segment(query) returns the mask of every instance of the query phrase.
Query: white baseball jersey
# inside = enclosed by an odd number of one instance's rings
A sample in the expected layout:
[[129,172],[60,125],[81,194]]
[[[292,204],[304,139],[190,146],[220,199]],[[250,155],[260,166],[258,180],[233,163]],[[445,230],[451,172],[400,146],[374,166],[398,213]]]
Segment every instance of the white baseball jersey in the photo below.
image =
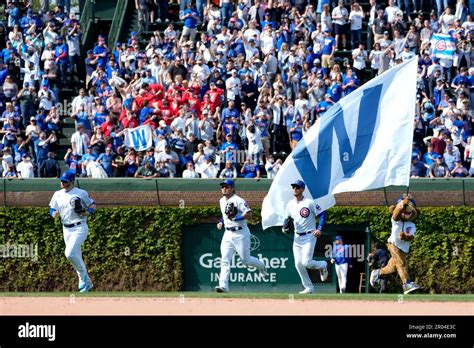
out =
[[64,189],[59,190],[55,192],[50,202],[49,206],[59,212],[61,218],[62,224],[70,224],[75,223],[81,221],[85,222],[87,217],[77,214],[74,210],[74,205],[71,201],[78,196],[81,199],[83,207],[87,209],[90,205],[94,203],[87,192],[81,189],[75,187],[68,191]]
[[392,217],[391,219],[392,225],[392,229],[390,237],[388,238],[388,242],[393,244],[401,250],[408,254],[411,242],[402,240],[399,238],[399,234],[403,226],[404,233],[407,235],[411,235],[414,237],[416,232],[416,228],[414,223],[410,221],[404,221],[406,222],[399,221],[395,221]]
[[247,212],[252,211],[251,210],[246,201],[242,198],[235,194],[228,199],[227,200],[225,196],[220,199],[220,204],[221,212],[223,216],[225,228],[232,227],[238,227],[247,228],[247,221],[245,220],[237,221],[233,221],[228,218],[225,213],[227,203],[233,203],[237,208],[237,214],[243,214]]
[[295,199],[290,201],[287,206],[287,211],[285,216],[290,216],[294,219],[295,233],[301,233],[308,232],[316,230],[316,216],[323,212],[322,211],[321,208],[315,204],[313,200],[308,198],[304,198],[299,202]]

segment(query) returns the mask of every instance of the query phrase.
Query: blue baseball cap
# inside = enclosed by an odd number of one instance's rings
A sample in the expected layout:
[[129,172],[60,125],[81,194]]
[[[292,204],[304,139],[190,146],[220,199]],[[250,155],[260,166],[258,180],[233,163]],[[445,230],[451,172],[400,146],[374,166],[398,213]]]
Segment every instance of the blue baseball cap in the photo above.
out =
[[341,240],[342,242],[342,236],[338,235],[335,237],[335,240]]
[[136,36],[137,34],[137,32],[133,31],[132,33],[131,31],[131,36]]
[[220,185],[221,187],[225,185],[225,186],[234,187],[235,185],[234,181],[230,179],[227,179],[225,180],[221,182],[220,181]]
[[305,188],[305,184],[304,182],[300,180],[297,180],[291,184],[292,188],[293,186],[297,186],[301,188]]
[[73,172],[67,171],[63,173],[60,178],[60,181],[65,181],[70,182],[75,180],[75,174]]
[[[404,197],[402,196],[401,196],[397,199],[396,203],[398,204],[399,202],[403,201]],[[412,202],[416,207],[416,202],[412,197],[410,200],[411,204]]]

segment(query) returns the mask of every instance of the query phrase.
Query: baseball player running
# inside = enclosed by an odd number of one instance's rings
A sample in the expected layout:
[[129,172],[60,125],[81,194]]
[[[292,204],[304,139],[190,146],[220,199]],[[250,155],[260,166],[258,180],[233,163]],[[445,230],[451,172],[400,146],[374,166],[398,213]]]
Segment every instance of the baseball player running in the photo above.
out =
[[252,212],[246,201],[242,198],[235,194],[235,185],[233,180],[228,179],[221,182],[220,186],[223,197],[220,200],[220,208],[223,216],[217,226],[220,231],[224,226],[225,230],[221,243],[221,254],[222,260],[219,281],[219,285],[214,289],[218,292],[229,292],[230,265],[235,251],[238,254],[245,265],[255,267],[265,276],[268,274],[264,263],[260,260],[254,257],[250,256],[250,232],[246,220],[252,218]]
[[[295,262],[295,266],[303,284],[304,290],[299,294],[309,294],[314,292],[314,287],[308,273],[307,269],[319,269],[322,282],[326,281],[328,277],[327,261],[317,261],[313,260],[314,249],[317,241],[317,237],[321,236],[321,232],[324,226],[326,218],[326,211],[320,211],[312,199],[304,198],[303,193],[305,189],[305,182],[298,180],[291,184],[295,198],[288,203],[285,214],[286,218],[283,229],[287,233],[288,221],[292,221],[294,226],[294,235],[293,250]],[[319,216],[319,223],[316,229],[316,217]]]
[[81,247],[88,236],[87,215],[93,213],[95,207],[95,202],[91,199],[86,191],[74,187],[75,174],[66,170],[60,177],[61,183],[61,189],[55,192],[50,202],[50,213],[53,218],[60,216],[63,226],[63,235],[66,247],[65,252],[65,256],[73,266],[77,273],[79,278],[79,288],[80,292],[87,292],[91,290],[93,285],[88,275],[85,263],[83,262]]

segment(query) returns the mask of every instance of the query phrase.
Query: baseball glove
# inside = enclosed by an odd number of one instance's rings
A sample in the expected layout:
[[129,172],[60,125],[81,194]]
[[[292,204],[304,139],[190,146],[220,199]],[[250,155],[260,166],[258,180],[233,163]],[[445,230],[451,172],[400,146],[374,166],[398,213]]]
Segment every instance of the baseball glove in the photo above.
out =
[[72,202],[73,204],[73,208],[74,212],[78,214],[79,215],[83,214],[85,211],[84,207],[82,206],[81,199],[77,197],[75,198],[74,198]]
[[293,233],[294,233],[294,222],[293,218],[289,217],[287,217],[284,221],[282,229],[283,232],[288,234]]
[[227,217],[231,220],[232,220],[236,217],[237,213],[238,213],[237,208],[232,202],[228,202],[226,205],[225,209],[225,213]]

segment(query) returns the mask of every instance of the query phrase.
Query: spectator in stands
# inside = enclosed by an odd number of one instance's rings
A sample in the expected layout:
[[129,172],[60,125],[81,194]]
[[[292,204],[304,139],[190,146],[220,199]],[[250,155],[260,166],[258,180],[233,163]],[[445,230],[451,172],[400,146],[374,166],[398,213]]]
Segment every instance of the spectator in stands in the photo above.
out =
[[59,178],[61,171],[58,161],[55,158],[55,153],[53,152],[48,152],[46,160],[42,161],[40,165],[38,170],[39,172],[39,176],[43,178]]
[[411,164],[410,177],[413,178],[425,177],[427,172],[425,163],[421,161],[420,161],[418,156],[414,155],[412,158]]
[[150,160],[146,160],[143,166],[139,167],[134,175],[135,178],[144,178],[148,179],[155,178],[160,176],[157,169],[155,168]]
[[[15,97],[18,93],[18,87],[16,83],[13,79],[11,75],[7,75],[2,87],[4,96],[7,101],[11,101],[13,97]],[[4,54],[4,61],[6,60]]]
[[422,157],[422,161],[427,165],[425,166],[431,167],[431,166],[435,161],[436,160],[435,156],[432,155],[436,154],[433,152],[433,145],[429,144],[427,147],[427,151]]
[[112,165],[113,173],[113,177],[125,177],[127,164],[125,161],[125,150],[124,146],[120,146],[116,148],[117,152],[117,153],[113,155]]
[[337,43],[337,42],[331,35],[331,31],[330,29],[326,29],[324,33],[324,37],[322,49],[322,56],[321,61],[322,67],[326,69],[331,68],[333,67],[334,63],[334,54],[336,49]]
[[346,25],[349,14],[347,10],[344,6],[344,0],[338,0],[338,6],[333,9],[332,14],[332,18],[335,24],[335,30],[336,38],[335,36],[336,45],[340,48],[340,40],[342,40],[342,46],[345,51],[347,45],[346,40]]
[[16,169],[18,177],[25,179],[31,178],[35,178],[34,171],[34,166],[32,162],[31,163],[31,158],[29,154],[25,153],[22,157],[22,161],[20,162],[16,165]]
[[125,176],[128,177],[134,177],[135,174],[140,165],[140,159],[138,154],[135,149],[131,148],[130,148],[124,158],[125,166]]
[[180,17],[181,20],[184,21],[183,30],[180,40],[181,43],[188,40],[194,41],[196,36],[197,30],[197,24],[199,20],[199,13],[196,11],[194,3],[190,1],[187,9],[185,9]]
[[232,179],[236,179],[237,177],[237,171],[232,161],[227,161],[225,162],[225,166],[224,168],[219,175],[219,178]]
[[179,157],[176,152],[171,150],[171,146],[166,144],[164,152],[157,153],[159,154],[155,158],[157,162],[161,162],[165,164],[165,165],[168,169],[170,173],[170,177],[176,177],[177,170],[176,167],[180,162]]
[[283,163],[281,159],[279,158],[275,160],[274,156],[272,155],[268,155],[266,159],[265,169],[267,174],[267,178],[269,179],[273,179],[276,175],[280,169]]
[[150,6],[149,0],[135,0],[135,7],[138,13],[139,31],[140,35],[148,31],[149,23],[150,20],[149,15],[149,4]]
[[22,117],[22,125],[25,130],[29,123],[30,118],[35,115],[35,106],[36,94],[34,86],[30,86],[30,82],[25,82],[23,88],[18,92],[17,97],[20,102],[20,106]]
[[254,163],[254,162],[251,157],[248,157],[247,159],[242,166],[241,171],[242,176],[245,178],[253,178],[257,181],[261,180],[260,179],[260,170],[258,165]]
[[348,18],[350,23],[351,39],[351,47],[354,51],[362,42],[362,22],[365,17],[365,14],[361,6],[357,2],[353,2],[351,6],[351,11]]
[[460,155],[458,149],[455,153],[454,148],[455,148],[452,144],[448,144],[446,148],[446,150],[443,156],[444,161],[449,170],[450,171],[451,171],[455,168],[455,164],[457,161],[461,161]]
[[217,178],[218,172],[219,170],[217,165],[215,164],[212,156],[206,155],[205,158],[205,162],[202,169],[201,170],[201,178],[209,179],[216,178]]
[[432,178],[442,177],[446,178],[450,176],[450,172],[449,169],[445,163],[444,164],[443,156],[436,154],[432,155],[436,160],[430,168],[429,173],[429,177]]
[[90,139],[85,130],[85,128],[82,124],[78,124],[77,128],[76,126],[77,131],[76,132],[72,134],[71,139],[72,151],[77,153],[80,157],[86,153],[87,147],[88,147],[90,143]]
[[113,168],[112,164],[114,157],[114,155],[112,151],[112,146],[109,144],[106,148],[104,153],[101,153],[97,159],[97,161],[103,168],[107,174],[108,178],[113,176]]
[[457,160],[456,159],[454,168],[450,171],[451,176],[454,177],[461,177],[459,178],[467,177],[469,174],[468,170],[464,167],[461,160]]
[[183,172],[182,177],[186,179],[195,179],[200,177],[198,173],[195,171],[193,162],[189,161],[186,165],[186,169]]

